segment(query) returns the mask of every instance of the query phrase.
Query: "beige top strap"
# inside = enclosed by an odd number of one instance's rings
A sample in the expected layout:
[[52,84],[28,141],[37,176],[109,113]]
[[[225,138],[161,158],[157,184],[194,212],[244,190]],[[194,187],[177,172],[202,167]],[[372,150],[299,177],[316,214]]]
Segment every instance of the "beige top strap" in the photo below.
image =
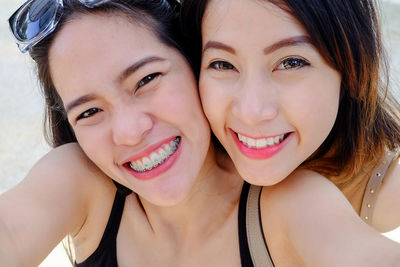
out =
[[365,191],[362,203],[360,215],[363,220],[368,224],[372,224],[372,219],[373,211],[379,190],[386,172],[395,155],[390,154],[386,157],[386,161],[377,169],[373,173],[370,178]]
[[246,227],[248,243],[250,253],[254,266],[255,267],[273,267],[273,264],[267,248],[266,244],[264,240],[264,236],[261,223],[259,202],[262,187],[258,186],[250,185],[247,201],[246,212]]

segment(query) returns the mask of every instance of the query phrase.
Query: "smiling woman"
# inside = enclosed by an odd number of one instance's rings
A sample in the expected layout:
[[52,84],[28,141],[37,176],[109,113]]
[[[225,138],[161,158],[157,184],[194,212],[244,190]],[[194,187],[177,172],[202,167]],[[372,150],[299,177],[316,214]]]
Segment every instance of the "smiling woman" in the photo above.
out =
[[[193,256],[177,255],[178,247],[203,247],[206,252],[213,246],[221,247],[227,243],[234,245],[226,247],[229,254],[237,248],[236,237],[225,230],[235,221],[235,207],[241,191],[241,180],[224,156],[219,157],[219,165],[215,160],[215,152],[210,143],[210,131],[200,105],[195,78],[188,62],[182,53],[179,34],[175,29],[180,4],[173,1],[111,1],[95,6],[73,1],[34,0],[26,3],[9,20],[22,52],[28,49],[38,68],[38,73],[45,95],[51,143],[56,147],[33,168],[23,182],[1,196],[0,209],[7,220],[1,220],[0,231],[8,235],[1,235],[0,250],[4,256],[1,260],[21,265],[37,264],[64,235],[70,234],[74,244],[77,265],[117,266],[117,243],[118,247],[118,266],[145,266],[181,262],[193,261]],[[37,31],[30,40],[23,32],[38,29],[30,21],[21,29],[21,21],[42,14],[40,8],[48,6],[55,10],[52,31]],[[209,257],[196,256],[195,262],[210,261],[214,265],[235,265],[239,257],[226,258],[216,250],[212,250]],[[213,203],[214,211],[206,213],[200,212]],[[29,219],[32,231],[21,225]],[[187,240],[198,240],[198,244],[186,244]],[[154,258],[153,250],[157,247],[159,257]],[[20,203],[15,208],[9,203]],[[200,246],[204,242],[212,246]]]
[[[229,154],[240,174],[249,183],[266,186],[275,185],[284,179],[298,167],[319,172],[335,183],[347,197],[355,209],[367,223],[384,232],[400,226],[400,199],[395,192],[400,189],[400,185],[397,181],[400,169],[396,163],[400,147],[400,103],[388,90],[386,61],[382,45],[377,5],[375,1],[362,0],[353,2],[335,0],[328,4],[322,1],[306,2],[290,1],[263,1],[245,0],[233,2],[221,0],[188,1],[184,2],[184,23],[187,27],[187,36],[192,37],[192,46],[202,43],[203,47],[197,46],[198,56],[202,55],[199,84],[203,107],[214,133]],[[397,215],[388,215],[388,208]],[[381,188],[382,177],[386,177]]]

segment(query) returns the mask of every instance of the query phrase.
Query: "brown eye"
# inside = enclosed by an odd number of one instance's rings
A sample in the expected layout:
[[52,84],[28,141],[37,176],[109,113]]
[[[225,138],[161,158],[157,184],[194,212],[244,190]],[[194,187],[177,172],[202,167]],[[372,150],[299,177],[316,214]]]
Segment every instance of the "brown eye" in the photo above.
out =
[[210,64],[210,68],[220,71],[229,70],[235,70],[235,67],[231,64],[229,62],[223,61],[215,61]]
[[77,117],[77,120],[88,118],[101,111],[100,109],[96,108],[91,108],[87,110],[81,114]]
[[302,58],[285,58],[276,68],[276,70],[285,70],[296,69],[301,68],[305,66],[309,66],[311,64]]
[[141,81],[140,79],[139,83],[137,85],[137,86],[136,90],[143,86],[144,86],[162,74],[159,72],[155,73],[145,76]]

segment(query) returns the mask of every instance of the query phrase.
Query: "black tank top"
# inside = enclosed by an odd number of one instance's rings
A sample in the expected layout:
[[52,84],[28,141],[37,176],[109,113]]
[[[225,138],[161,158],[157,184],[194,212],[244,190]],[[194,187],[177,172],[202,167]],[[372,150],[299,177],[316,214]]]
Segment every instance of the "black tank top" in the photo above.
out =
[[[118,189],[115,196],[109,219],[102,238],[98,247],[91,256],[81,263],[75,263],[75,267],[118,267],[117,260],[116,240],[124,207],[126,196],[130,194],[132,191],[116,183]],[[238,224],[239,244],[241,261],[242,267],[254,267],[250,254],[246,228],[246,204],[250,185],[245,182],[240,197],[238,217]]]
[[122,216],[124,207],[125,201],[126,196],[133,192],[125,187],[115,182],[117,189],[109,219],[103,234],[102,238],[98,247],[86,260],[81,263],[75,263],[75,267],[118,267],[117,261],[116,240]]

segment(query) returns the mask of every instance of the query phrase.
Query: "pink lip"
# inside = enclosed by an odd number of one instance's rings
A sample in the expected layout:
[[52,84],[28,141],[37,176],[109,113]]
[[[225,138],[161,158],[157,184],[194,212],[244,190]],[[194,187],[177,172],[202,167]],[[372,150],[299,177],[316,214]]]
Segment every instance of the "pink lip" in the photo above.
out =
[[[166,160],[161,164],[154,168],[150,170],[142,172],[138,172],[129,167],[127,163],[123,165],[132,176],[140,180],[149,180],[158,177],[172,167],[178,158],[181,152],[182,140],[182,136],[177,149],[167,160]],[[147,156],[152,152],[159,148],[163,145],[171,141],[177,137],[175,137],[168,139],[151,146],[145,150],[131,158],[131,160],[128,159],[127,162],[132,162],[142,158],[142,157]]]
[[[275,155],[284,148],[289,141],[290,138],[291,140],[292,133],[288,136],[279,144],[271,146],[264,148],[250,148],[243,144],[238,138],[237,133],[232,130],[230,130],[233,138],[237,146],[242,154],[247,157],[253,159],[267,159],[274,156]],[[250,138],[257,139],[257,138],[250,137]]]

